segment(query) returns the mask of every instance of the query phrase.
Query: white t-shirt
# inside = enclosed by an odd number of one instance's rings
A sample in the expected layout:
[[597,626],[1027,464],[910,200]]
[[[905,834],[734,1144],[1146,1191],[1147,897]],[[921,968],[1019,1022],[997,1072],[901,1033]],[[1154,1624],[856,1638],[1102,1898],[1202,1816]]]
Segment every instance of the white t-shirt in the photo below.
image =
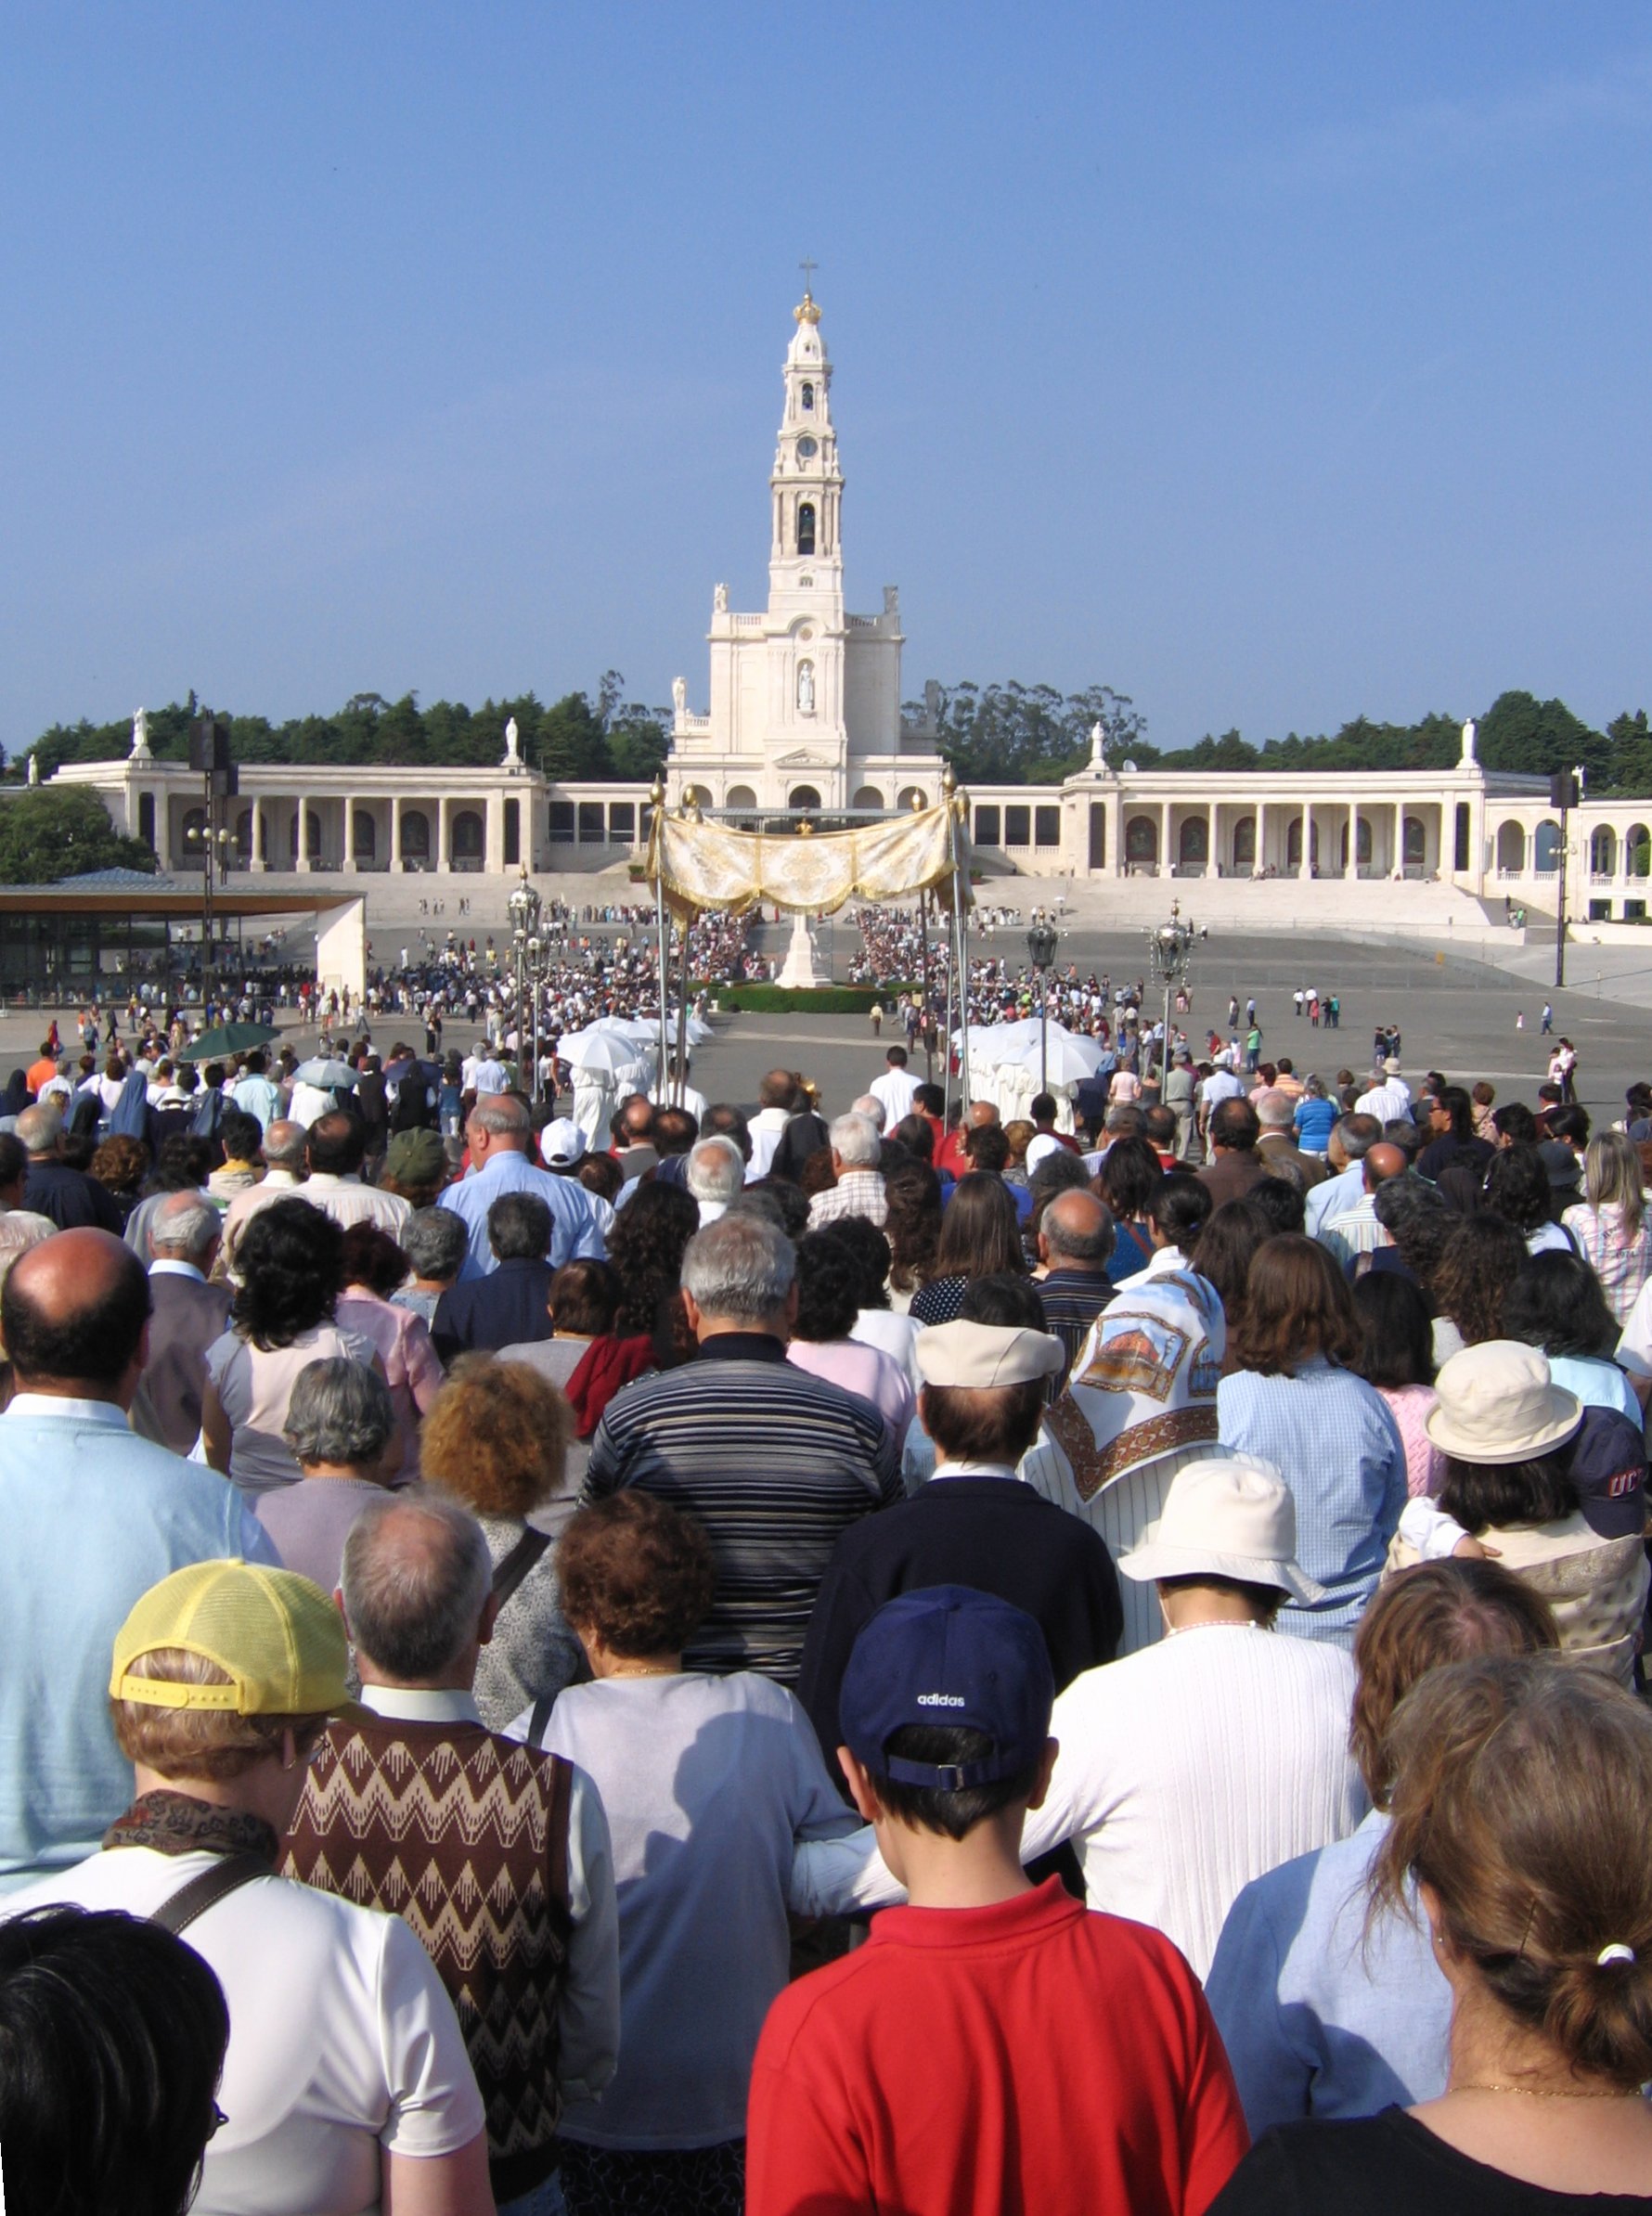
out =
[[[381,2204],[381,2150],[419,2159],[451,2154],[469,2145],[484,2128],[484,2109],[451,2002],[412,1930],[400,1920],[273,1875],[245,1886],[208,1910],[188,1929],[187,1941],[217,1975],[228,2006],[232,2032],[217,2102],[228,2119],[209,2142],[195,2216],[369,2216]],[[147,1916],[218,1858],[203,1852],[174,1857],[137,1847],[108,1850],[6,1900],[6,1915],[61,1901]]]
[[904,1067],[890,1066],[867,1089],[883,1103],[885,1113],[884,1130],[888,1132],[911,1111],[913,1101],[921,1080]]

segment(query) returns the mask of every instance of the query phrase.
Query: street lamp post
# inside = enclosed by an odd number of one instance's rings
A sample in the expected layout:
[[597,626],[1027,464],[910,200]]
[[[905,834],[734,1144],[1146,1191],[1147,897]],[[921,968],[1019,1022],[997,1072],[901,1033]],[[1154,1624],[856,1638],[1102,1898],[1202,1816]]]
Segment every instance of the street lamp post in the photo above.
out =
[[1208,934],[1181,918],[1179,901],[1172,900],[1169,921],[1147,932],[1150,968],[1163,988],[1163,1031],[1160,1060],[1161,1099],[1170,1051],[1172,991],[1187,982],[1196,942]]
[[1040,1034],[1040,1093],[1047,1090],[1048,987],[1045,974],[1053,961],[1057,947],[1057,931],[1042,908],[1034,911],[1034,921],[1026,935],[1028,954],[1037,980],[1039,998]]
[[[545,973],[546,943],[539,937],[537,929],[543,907],[542,898],[529,881],[525,860],[521,865],[519,881],[506,903],[511,928],[516,983],[518,1056],[532,1052],[528,1089],[530,1100],[536,1098],[538,1057],[537,1049],[539,984]],[[532,1046],[529,1042],[528,996],[532,995]]]

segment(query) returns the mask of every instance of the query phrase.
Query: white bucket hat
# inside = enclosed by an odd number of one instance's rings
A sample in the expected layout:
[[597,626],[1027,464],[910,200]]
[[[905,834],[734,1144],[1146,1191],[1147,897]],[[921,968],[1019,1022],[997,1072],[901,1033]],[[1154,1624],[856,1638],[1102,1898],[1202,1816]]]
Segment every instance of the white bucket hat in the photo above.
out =
[[1306,1576],[1295,1563],[1296,1516],[1294,1498],[1278,1467],[1260,1459],[1245,1456],[1215,1456],[1184,1465],[1172,1479],[1159,1520],[1146,1527],[1138,1545],[1116,1562],[1119,1572],[1137,1581],[1214,1575],[1239,1582],[1274,1587],[1307,1604],[1324,1599],[1326,1590]]
[[1442,1365],[1436,1382],[1437,1403],[1424,1421],[1427,1437],[1441,1451],[1467,1462],[1499,1465],[1532,1459],[1567,1441],[1580,1429],[1582,1405],[1574,1394],[1553,1384],[1548,1359],[1541,1351],[1518,1341],[1491,1341],[1464,1349]]

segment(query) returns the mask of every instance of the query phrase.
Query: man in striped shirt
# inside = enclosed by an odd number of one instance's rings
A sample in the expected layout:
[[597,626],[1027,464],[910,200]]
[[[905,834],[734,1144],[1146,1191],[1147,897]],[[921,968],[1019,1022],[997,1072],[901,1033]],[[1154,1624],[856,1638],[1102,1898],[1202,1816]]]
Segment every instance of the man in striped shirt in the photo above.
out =
[[683,1368],[641,1378],[611,1401],[595,1433],[583,1498],[591,1501],[635,1484],[697,1518],[710,1540],[718,1574],[712,1609],[684,1655],[685,1667],[721,1674],[754,1668],[790,1685],[797,1677],[807,1623],[840,1533],[861,1517],[900,1498],[896,1445],[871,1404],[786,1362],[785,1350],[796,1307],[794,1250],[776,1226],[755,1215],[733,1214],[695,1235],[684,1256],[681,1282],[700,1357]]

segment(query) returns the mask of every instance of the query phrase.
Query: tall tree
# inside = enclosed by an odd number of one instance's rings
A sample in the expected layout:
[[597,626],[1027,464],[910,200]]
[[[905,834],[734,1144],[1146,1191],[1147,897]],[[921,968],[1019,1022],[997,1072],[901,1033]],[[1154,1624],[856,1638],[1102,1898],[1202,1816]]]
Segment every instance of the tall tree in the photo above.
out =
[[102,803],[90,789],[71,786],[55,790],[44,787],[27,789],[0,806],[0,883],[10,884],[45,884],[102,869],[123,867],[153,873],[157,858],[145,842],[117,832]]

